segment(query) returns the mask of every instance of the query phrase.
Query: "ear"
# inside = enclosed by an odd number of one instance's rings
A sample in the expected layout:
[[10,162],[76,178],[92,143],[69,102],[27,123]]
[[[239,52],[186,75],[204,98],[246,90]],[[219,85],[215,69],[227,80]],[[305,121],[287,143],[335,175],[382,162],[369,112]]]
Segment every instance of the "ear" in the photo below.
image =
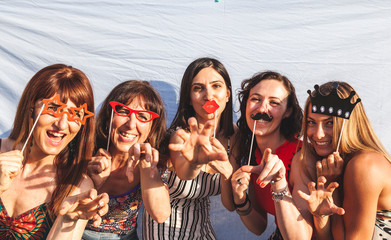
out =
[[227,97],[226,102],[228,102],[230,97],[231,93],[230,89],[227,87]]
[[284,114],[283,118],[287,118],[291,116],[293,110],[291,106],[290,108],[288,108]]

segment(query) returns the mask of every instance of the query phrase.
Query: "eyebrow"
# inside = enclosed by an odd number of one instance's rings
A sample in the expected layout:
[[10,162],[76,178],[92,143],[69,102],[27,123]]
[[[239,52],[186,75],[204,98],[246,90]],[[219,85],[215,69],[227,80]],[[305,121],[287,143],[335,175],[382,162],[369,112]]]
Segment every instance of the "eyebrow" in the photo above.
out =
[[[284,101],[279,98],[274,96],[270,96],[267,98],[272,99],[276,99],[280,101]],[[257,96],[264,97],[264,96],[258,93],[254,93],[249,96],[250,97],[256,95]]]

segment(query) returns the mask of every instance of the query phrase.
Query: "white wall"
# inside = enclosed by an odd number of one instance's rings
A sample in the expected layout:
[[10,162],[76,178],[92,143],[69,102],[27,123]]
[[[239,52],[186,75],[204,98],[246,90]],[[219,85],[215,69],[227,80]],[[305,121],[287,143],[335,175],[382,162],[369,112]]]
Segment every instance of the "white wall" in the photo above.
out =
[[[372,124],[386,148],[391,152],[391,128],[386,120],[391,116],[391,88],[389,82],[391,75],[391,1],[340,0],[322,1],[317,0],[277,1],[251,0],[219,0],[194,0],[184,1],[162,0],[131,1],[127,0],[90,0],[72,1],[50,0],[16,0],[0,2],[0,137],[6,137],[12,125],[17,103],[26,83],[36,71],[48,65],[61,62],[81,69],[88,75],[93,84],[97,108],[112,87],[127,79],[150,80],[160,91],[165,101],[170,121],[176,111],[177,97],[181,77],[188,64],[196,58],[206,56],[216,57],[224,63],[230,73],[234,90],[239,87],[241,81],[259,71],[274,70],[287,75],[295,85],[301,103],[305,101],[307,89],[312,89],[313,85],[331,80],[340,80],[350,82],[360,95]],[[218,222],[223,218],[228,227],[223,229],[219,224],[216,230],[222,239],[232,239],[236,236],[251,238],[242,227],[236,215],[232,214],[236,221],[229,221],[223,211],[211,216]],[[218,200],[213,207],[219,209]]]

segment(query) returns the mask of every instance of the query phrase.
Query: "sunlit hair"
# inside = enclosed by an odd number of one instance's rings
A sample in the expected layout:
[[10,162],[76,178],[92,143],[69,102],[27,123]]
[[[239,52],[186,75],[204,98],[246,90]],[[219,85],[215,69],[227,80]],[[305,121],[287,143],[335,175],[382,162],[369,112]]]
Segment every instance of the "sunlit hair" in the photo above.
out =
[[166,127],[166,122],[164,106],[161,98],[157,91],[146,81],[131,80],[129,81],[125,81],[118,85],[111,91],[102,104],[101,108],[97,117],[96,130],[96,150],[100,148],[106,149],[107,145],[107,140],[112,109],[109,103],[111,101],[119,102],[125,105],[128,105],[134,101],[142,102],[145,109],[156,113],[160,116],[153,120],[151,130],[146,141],[151,144],[151,146],[158,149],[165,133]]
[[[391,162],[391,158],[376,135],[366,114],[362,102],[357,103],[357,104],[352,112],[349,120],[345,120],[345,125],[343,130],[339,150],[340,155],[344,159],[348,159],[356,152],[362,150],[374,151],[381,154]],[[309,152],[313,154],[321,159],[328,156],[317,156],[317,155],[308,138],[307,131],[307,120],[310,109],[310,100],[308,96],[304,110],[304,119],[302,127],[303,131],[303,145],[301,159],[302,166],[306,171],[307,176],[311,177],[306,167],[307,166],[305,154]],[[338,117],[332,117],[333,121],[333,131],[332,144],[334,149],[336,149],[341,131],[343,119]],[[347,98],[350,94],[351,91],[355,91],[347,82],[338,82],[338,87],[337,92],[339,97],[343,99]],[[334,81],[320,85],[320,90],[323,95],[327,95],[332,91],[334,82]],[[350,101],[353,103],[360,97],[357,92]]]
[[[19,142],[24,143],[26,140],[34,121],[33,116],[34,107],[36,102],[45,99],[53,97],[57,92],[60,96],[61,101],[66,103],[69,99],[78,107],[87,102],[88,111],[94,112],[94,100],[92,88],[86,75],[81,71],[75,68],[61,64],[55,64],[42,69],[35,74],[27,84],[22,95],[18,105],[14,122],[9,138],[15,140],[14,149]],[[74,187],[79,185],[83,176],[86,172],[87,162],[91,159],[94,145],[94,118],[91,117],[86,119],[86,124],[81,126],[80,130],[72,141],[55,157],[54,164],[56,168],[56,187],[52,195],[49,205],[50,212],[52,216],[57,214],[61,203],[65,197],[67,197]],[[28,153],[30,144],[27,144],[26,152]]]
[[[249,152],[251,141],[252,134],[252,130],[248,126],[246,119],[246,109],[247,103],[251,89],[255,86],[262,81],[267,80],[275,80],[281,82],[289,94],[287,101],[287,109],[291,108],[292,112],[290,116],[281,120],[280,127],[280,132],[284,137],[285,139],[290,140],[294,138],[294,137],[298,137],[301,131],[301,125],[303,117],[303,112],[298,102],[295,89],[293,85],[287,77],[282,75],[279,73],[271,71],[266,71],[259,73],[255,74],[252,78],[243,80],[241,84],[241,88],[238,92],[238,98],[240,105],[240,117],[237,122],[237,126],[239,127],[239,152],[240,150],[239,156],[245,159],[248,159]],[[241,159],[237,159],[238,164],[240,164]]]
[[174,130],[179,127],[184,129],[188,128],[188,119],[195,116],[195,112],[190,99],[193,80],[194,78],[202,69],[210,67],[212,68],[224,78],[225,84],[227,88],[231,93],[228,101],[225,108],[221,114],[218,132],[223,131],[223,137],[230,137],[234,132],[232,102],[231,80],[227,71],[223,64],[219,61],[215,59],[206,57],[197,59],[190,64],[185,71],[181,83],[179,105],[175,116],[171,125],[169,129]]

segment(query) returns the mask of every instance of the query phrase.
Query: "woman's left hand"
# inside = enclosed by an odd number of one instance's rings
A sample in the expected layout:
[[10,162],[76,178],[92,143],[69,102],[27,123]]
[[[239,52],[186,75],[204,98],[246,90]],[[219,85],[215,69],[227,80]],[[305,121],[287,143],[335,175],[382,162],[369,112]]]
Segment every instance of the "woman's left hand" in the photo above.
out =
[[107,193],[103,193],[97,196],[97,192],[94,188],[90,190],[76,195],[66,197],[60,206],[59,215],[67,216],[67,218],[73,221],[82,220],[93,220],[93,226],[99,226],[102,220],[101,217],[107,213],[108,207],[109,197]]
[[150,173],[150,177],[153,178],[156,173],[157,175],[158,171],[157,167],[159,160],[159,152],[148,143],[134,143],[131,148],[130,146],[129,153],[129,157],[128,164],[126,172],[126,176],[128,177],[128,181],[131,182],[135,179],[133,174],[134,168],[137,164],[137,163],[141,164],[141,168],[144,169],[149,169]]
[[263,188],[273,180],[274,181],[278,181],[285,177],[286,171],[285,167],[283,163],[279,158],[277,155],[273,154],[272,153],[270,148],[267,148],[264,152],[261,162],[258,166],[251,166],[247,165],[242,167],[242,170],[246,172],[250,172],[252,173],[259,174],[259,176],[256,182],[261,188]]
[[324,176],[327,180],[327,182],[337,182],[338,180],[341,176],[343,172],[344,162],[342,158],[340,156],[338,152],[334,152],[327,157],[320,161],[317,161],[316,165],[317,173],[317,177]]

